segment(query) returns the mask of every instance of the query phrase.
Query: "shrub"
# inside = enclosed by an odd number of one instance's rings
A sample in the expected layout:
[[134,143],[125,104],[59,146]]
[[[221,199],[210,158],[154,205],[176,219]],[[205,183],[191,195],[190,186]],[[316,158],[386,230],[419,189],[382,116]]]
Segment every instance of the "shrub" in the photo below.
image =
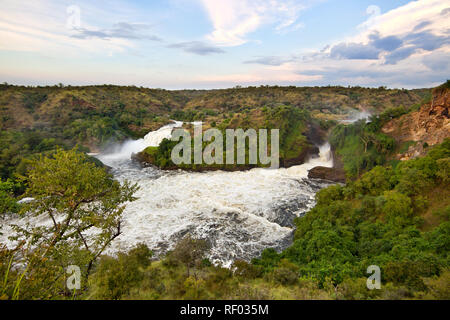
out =
[[93,297],[100,299],[119,299],[130,292],[131,289],[142,281],[144,276],[143,268],[147,267],[150,263],[151,252],[145,244],[140,244],[127,253],[119,253],[116,258],[105,256],[102,257],[97,266],[91,280],[93,285]]

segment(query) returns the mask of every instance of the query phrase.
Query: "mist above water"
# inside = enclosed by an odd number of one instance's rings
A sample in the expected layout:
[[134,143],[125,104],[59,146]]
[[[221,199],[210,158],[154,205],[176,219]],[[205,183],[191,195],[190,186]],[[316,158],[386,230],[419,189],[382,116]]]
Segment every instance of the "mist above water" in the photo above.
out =
[[357,121],[365,119],[366,121],[367,122],[372,114],[369,112],[365,110],[361,111],[356,111],[351,114],[348,118],[341,121],[343,123],[351,124]]

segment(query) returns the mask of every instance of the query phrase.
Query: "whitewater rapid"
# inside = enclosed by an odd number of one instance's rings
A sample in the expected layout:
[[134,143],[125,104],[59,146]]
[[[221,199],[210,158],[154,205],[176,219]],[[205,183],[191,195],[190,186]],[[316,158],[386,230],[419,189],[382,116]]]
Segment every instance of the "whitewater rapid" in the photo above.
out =
[[98,155],[96,155],[100,160],[106,164],[108,163],[114,167],[119,166],[124,162],[130,160],[131,154],[139,152],[150,146],[156,147],[160,144],[162,140],[166,138],[170,138],[172,133],[173,129],[182,126],[183,122],[177,121],[173,121],[173,123],[166,125],[155,131],[150,132],[141,139],[135,140],[129,140],[113,148],[106,153]]
[[[131,160],[131,155],[142,150],[148,146],[157,146],[165,138],[170,138],[173,128],[181,126],[182,122],[175,122],[149,133],[142,139],[126,142],[109,152],[96,157],[110,167],[113,174],[119,181],[128,180],[141,186],[136,194],[137,200],[127,204],[123,215],[122,234],[112,242],[106,253],[113,255],[120,251],[127,251],[142,241],[150,247],[157,257],[172,249],[179,240],[188,234],[196,238],[206,239],[211,244],[210,261],[229,267],[233,261],[238,259],[249,260],[260,255],[261,251],[266,248],[274,248],[279,251],[289,246],[293,239],[293,218],[302,216],[315,205],[314,198],[316,192],[327,185],[325,181],[307,179],[308,170],[316,166],[333,167],[329,144],[325,144],[319,148],[319,156],[309,159],[305,164],[288,168],[270,169],[257,168],[247,171],[228,172],[216,171],[200,173],[179,171],[165,171],[150,167],[143,168]],[[42,215],[25,219],[13,218],[6,222],[0,236],[0,242],[9,244],[8,236],[12,236],[12,229],[6,224],[16,224],[24,226],[27,222],[33,225],[52,224]]]
[[293,240],[293,219],[304,214],[315,205],[314,196],[319,189],[329,185],[323,181],[307,179],[308,170],[316,166],[333,167],[329,144],[321,145],[319,156],[311,159],[305,164],[288,168],[270,169],[257,168],[247,171],[228,172],[216,171],[199,173],[180,171],[163,171],[152,167],[142,168],[131,160],[131,154],[138,152],[150,145],[158,145],[165,138],[169,138],[174,127],[179,127],[182,123],[176,122],[148,134],[143,139],[136,141],[129,141],[112,153],[97,156],[101,161],[112,168],[113,175],[119,180],[127,180],[138,183],[140,190],[135,194],[139,199],[128,204],[124,213],[123,233],[113,243],[108,252],[126,251],[141,241],[145,243],[158,255],[172,249],[177,241],[187,234],[197,238],[207,239],[212,247],[210,257],[211,261],[228,266],[236,259],[248,260],[259,255],[264,248],[272,247],[278,250],[285,249]]

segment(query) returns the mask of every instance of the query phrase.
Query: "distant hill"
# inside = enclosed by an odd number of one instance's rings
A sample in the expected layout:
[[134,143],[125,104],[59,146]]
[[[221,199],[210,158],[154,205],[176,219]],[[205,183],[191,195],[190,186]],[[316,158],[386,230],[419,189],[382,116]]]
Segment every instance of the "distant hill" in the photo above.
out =
[[[0,84],[0,177],[4,180],[25,172],[25,160],[42,152],[51,152],[57,146],[70,148],[78,144],[83,151],[96,152],[118,142],[131,138],[138,138],[168,123],[172,119],[186,121],[200,120],[204,122],[204,129],[215,126],[220,129],[241,127],[280,128],[283,145],[282,165],[287,166],[302,162],[317,142],[324,138],[327,130],[337,124],[332,120],[345,118],[356,112],[364,110],[373,113],[380,113],[392,108],[402,106],[406,109],[417,109],[423,102],[431,99],[431,89],[403,90],[380,88],[374,89],[358,87],[288,87],[268,86],[211,90],[169,90],[107,85],[97,86],[63,86],[29,87]],[[293,109],[303,114],[302,120],[295,123],[295,117],[287,120]]]
[[375,89],[356,87],[270,87],[266,86],[217,90],[180,90],[176,91],[107,85],[99,86],[79,86],[27,87],[2,84],[0,88],[0,129],[5,130],[36,130],[55,138],[59,138],[71,143],[77,142],[92,149],[96,149],[111,140],[120,140],[127,136],[140,137],[168,122],[170,118],[180,120],[207,120],[220,114],[232,118],[234,113],[240,113],[250,109],[288,105],[310,111],[313,117],[321,119],[332,119],[349,113],[353,110],[366,110],[378,112],[391,107],[401,105],[408,107],[419,103],[430,94],[430,89],[406,90],[392,90],[382,87]]

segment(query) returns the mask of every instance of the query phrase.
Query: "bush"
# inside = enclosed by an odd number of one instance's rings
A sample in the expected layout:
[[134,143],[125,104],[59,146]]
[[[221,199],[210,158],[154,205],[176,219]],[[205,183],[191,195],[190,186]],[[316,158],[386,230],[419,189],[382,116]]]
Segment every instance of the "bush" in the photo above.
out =
[[262,274],[262,268],[259,266],[253,265],[242,260],[235,260],[233,264],[231,269],[234,271],[234,275],[247,279],[254,279],[261,276]]
[[299,278],[299,276],[298,267],[294,264],[285,259],[283,259],[279,264],[279,266],[273,270],[272,276],[274,281],[282,285],[293,285],[297,283]]
[[91,279],[93,286],[93,297],[97,299],[119,299],[130,292],[131,289],[142,281],[144,276],[143,268],[147,267],[150,263],[151,252],[146,245],[142,244],[141,243],[127,253],[119,253],[116,258],[107,256],[103,256],[100,260]]
[[171,254],[171,258],[177,260],[186,266],[187,277],[189,277],[191,268],[200,267],[205,256],[209,249],[209,245],[206,240],[198,239],[193,238],[188,235],[180,241],[177,244],[175,248]]

